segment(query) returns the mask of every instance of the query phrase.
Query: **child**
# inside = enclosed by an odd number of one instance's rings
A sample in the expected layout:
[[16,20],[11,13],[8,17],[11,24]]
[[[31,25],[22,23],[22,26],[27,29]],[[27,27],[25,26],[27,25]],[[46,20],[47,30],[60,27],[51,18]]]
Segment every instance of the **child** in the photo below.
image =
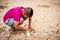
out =
[[[12,8],[6,12],[7,13],[3,16],[3,20],[5,24],[9,25],[16,30],[21,30],[25,31],[25,32],[33,30],[32,29],[31,24],[33,12],[33,9],[29,7],[26,8],[22,7],[14,7],[16,8]],[[28,29],[21,27],[18,26],[21,25],[28,17],[29,19]]]

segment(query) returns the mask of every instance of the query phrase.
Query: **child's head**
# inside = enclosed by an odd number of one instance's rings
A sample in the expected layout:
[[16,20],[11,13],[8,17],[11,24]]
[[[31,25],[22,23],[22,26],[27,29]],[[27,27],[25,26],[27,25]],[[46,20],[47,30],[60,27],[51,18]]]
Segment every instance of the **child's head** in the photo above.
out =
[[29,7],[25,8],[24,7],[23,13],[23,17],[27,18],[28,17],[32,17],[33,13],[33,9]]

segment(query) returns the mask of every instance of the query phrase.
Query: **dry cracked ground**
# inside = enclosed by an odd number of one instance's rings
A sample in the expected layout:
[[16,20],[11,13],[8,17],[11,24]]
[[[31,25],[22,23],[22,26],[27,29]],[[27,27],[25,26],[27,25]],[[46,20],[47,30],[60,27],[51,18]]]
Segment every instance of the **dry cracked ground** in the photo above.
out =
[[[60,40],[60,0],[0,0],[0,40]],[[13,7],[17,7],[15,6],[21,6],[28,7],[32,7],[34,11],[34,14],[32,18],[32,26],[35,31],[33,31],[31,32],[31,36],[27,37],[26,36],[24,32],[22,31],[17,31],[15,32],[11,31],[11,28],[3,23],[2,19],[3,15],[7,12],[6,11]],[[23,26],[27,28],[28,26],[28,19],[24,22],[25,23],[19,26]]]

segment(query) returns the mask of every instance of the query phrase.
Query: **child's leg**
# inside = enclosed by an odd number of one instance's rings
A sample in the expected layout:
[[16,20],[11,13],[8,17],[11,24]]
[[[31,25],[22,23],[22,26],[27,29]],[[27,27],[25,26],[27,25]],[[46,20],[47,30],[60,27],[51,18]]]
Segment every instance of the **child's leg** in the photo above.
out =
[[5,22],[6,25],[11,26],[11,30],[16,31],[14,27],[13,28],[14,22],[13,18],[8,18]]
[[13,26],[14,22],[13,18],[8,18],[5,22],[6,25]]
[[[15,31],[16,31],[13,25],[14,25],[14,20],[15,19],[11,18],[6,20],[8,22],[6,24],[11,26],[12,30]],[[32,29],[27,29],[22,27],[18,27],[18,29],[26,32],[26,31],[30,31]]]

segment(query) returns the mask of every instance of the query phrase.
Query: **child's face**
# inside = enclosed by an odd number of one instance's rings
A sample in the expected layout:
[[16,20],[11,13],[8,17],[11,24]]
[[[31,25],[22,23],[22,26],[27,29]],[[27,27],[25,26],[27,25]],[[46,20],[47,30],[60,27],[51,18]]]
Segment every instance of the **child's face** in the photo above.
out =
[[26,12],[23,11],[22,14],[24,18],[28,18],[28,14],[27,16]]

